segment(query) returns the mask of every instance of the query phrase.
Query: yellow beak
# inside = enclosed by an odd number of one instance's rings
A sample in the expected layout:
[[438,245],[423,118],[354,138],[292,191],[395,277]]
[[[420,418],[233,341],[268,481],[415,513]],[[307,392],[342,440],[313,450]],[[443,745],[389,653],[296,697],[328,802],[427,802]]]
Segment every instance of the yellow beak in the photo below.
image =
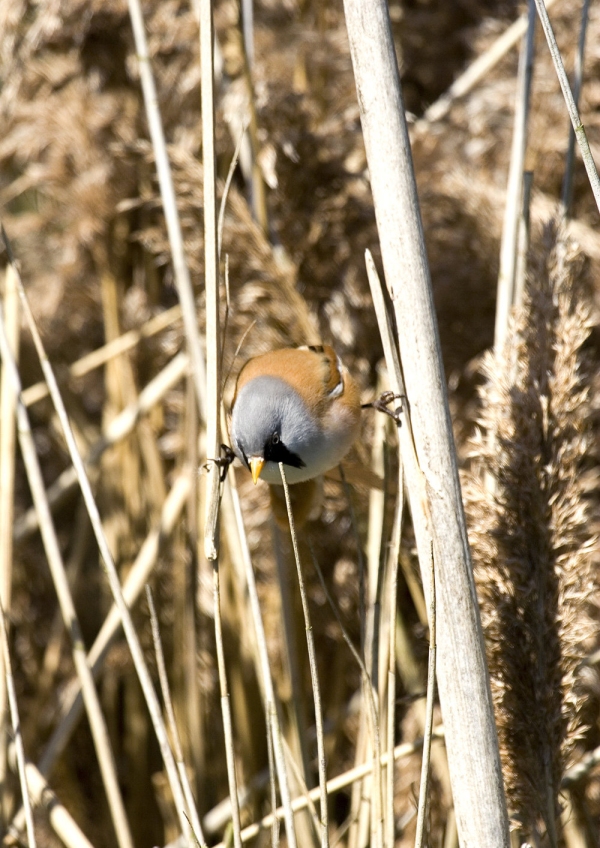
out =
[[254,484],[256,484],[258,480],[265,463],[265,461],[262,457],[254,456],[249,459],[250,468]]

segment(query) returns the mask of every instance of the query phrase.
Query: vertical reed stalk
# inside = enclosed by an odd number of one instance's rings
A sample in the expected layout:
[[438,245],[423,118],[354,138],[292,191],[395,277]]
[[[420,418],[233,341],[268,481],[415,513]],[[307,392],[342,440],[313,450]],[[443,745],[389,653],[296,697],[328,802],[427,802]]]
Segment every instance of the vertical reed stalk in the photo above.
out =
[[[27,411],[20,398],[21,384],[18,370],[7,340],[3,311],[0,306],[0,354],[4,365],[7,370],[17,402],[17,418],[19,443],[34,504],[40,518],[40,529],[47,559],[67,633],[70,639],[73,661],[82,686],[82,693],[89,721],[95,748],[118,844],[123,848],[134,848],[125,810],[118,783],[114,758],[106,725],[93,679],[87,660],[81,630],[71,594],[57,537],[45,492],[43,479]],[[18,276],[15,270],[16,285],[22,300],[24,295]],[[31,319],[27,304],[23,301],[25,317]]]
[[[581,13],[581,20],[577,54],[575,59],[573,96],[576,106],[578,107],[583,78],[583,74],[586,34],[589,15],[590,0],[584,0]],[[561,199],[562,213],[565,219],[569,219],[572,200],[572,185],[575,145],[575,133],[572,123],[569,127],[569,136],[565,167],[565,173],[563,183]]]
[[194,295],[185,254],[183,238],[162,122],[154,79],[150,62],[142,12],[139,0],[128,0],[128,4],[139,67],[142,88],[150,134],[155,156],[157,173],[166,222],[173,263],[174,277],[182,310],[183,323],[192,366],[192,373],[200,417],[203,421],[206,407],[205,390],[206,381],[205,366],[200,343],[200,336],[197,323]]
[[519,220],[519,226],[517,252],[517,259],[515,277],[515,283],[513,303],[517,310],[522,305],[525,287],[527,268],[527,257],[530,241],[530,216],[531,192],[533,181],[533,171],[525,171],[523,174],[522,208]]
[[26,771],[25,755],[17,702],[9,650],[6,620],[3,604],[0,602],[0,639],[2,643],[2,652],[6,689],[8,700],[9,710],[14,737],[15,750],[23,803],[25,814],[28,843],[29,848],[36,848],[36,841],[31,803]]
[[305,625],[308,652],[315,711],[315,718],[318,758],[319,785],[321,790],[320,801],[321,843],[322,848],[328,848],[329,844],[326,764],[323,725],[322,708],[315,647],[306,592],[300,559],[296,532],[289,491],[283,463],[278,463],[284,489],[286,503],[295,560]]
[[235,483],[234,471],[230,468],[226,490],[226,498],[231,497],[231,504],[240,552],[243,562],[256,637],[260,663],[259,680],[263,694],[268,727],[273,743],[273,752],[277,773],[286,829],[286,836],[289,848],[297,848],[297,842],[289,783],[284,753],[281,729],[277,712],[274,688],[271,674],[265,633],[261,615],[258,592],[243,522],[241,507]]
[[[10,614],[12,589],[13,536],[15,465],[16,455],[16,420],[15,416],[16,398],[6,368],[3,364],[0,368],[0,602],[6,612]],[[8,341],[16,362],[19,358],[19,336],[20,318],[19,301],[12,263],[7,265],[4,280],[4,306]],[[6,670],[0,670],[0,786],[2,793],[0,800],[0,822],[5,825],[5,818],[9,812],[9,794],[7,782],[7,738],[5,725],[7,714]]]
[[427,688],[427,700],[425,730],[423,744],[423,750],[416,835],[415,842],[415,848],[424,848],[426,836],[426,821],[429,802],[428,794],[429,786],[429,772],[433,723],[433,715],[435,700],[436,670],[437,639],[436,632],[436,596],[435,559],[432,545],[430,578],[431,586],[431,592],[429,608],[429,646]]
[[216,200],[214,78],[214,31],[212,9],[212,0],[200,0],[200,39],[204,189],[204,246],[205,262],[207,379],[206,390],[206,444],[207,458],[206,511],[204,533],[204,552],[213,569],[213,592],[216,648],[226,751],[227,771],[232,812],[234,848],[241,848],[241,830],[230,702],[226,672],[221,613],[219,564],[218,517],[220,502],[220,467],[216,461],[220,454],[221,363],[219,297],[218,240]]
[[160,634],[160,629],[151,589],[147,583],[146,587],[146,596],[150,613],[152,634],[160,685],[171,734],[171,739],[182,787],[187,803],[187,811],[193,831],[197,839],[202,831],[195,802],[187,774],[180,738],[175,717]]
[[396,628],[397,606],[398,568],[402,528],[402,520],[404,504],[404,478],[402,462],[399,454],[398,461],[398,488],[393,529],[388,561],[390,574],[389,607],[389,640],[387,704],[387,743],[388,763],[386,773],[386,835],[385,844],[386,848],[393,848],[395,842],[394,791],[394,778],[395,774],[393,753],[395,741],[396,696]]
[[600,212],[600,180],[589,145],[586,132],[581,120],[575,99],[571,90],[552,26],[543,0],[535,0],[536,5],[565,101],[574,132],[581,151],[582,157],[598,209]]
[[[183,834],[189,833],[189,825],[184,815],[185,801],[157,698],[130,613],[123,596],[117,570],[104,531],[98,507],[95,501],[82,457],[79,452],[57,382],[32,315],[22,283],[19,279],[17,283],[22,305],[40,362],[60,423],[88,511],[110,588],[122,619],[123,627],[161,751]],[[20,391],[20,381],[15,367],[14,372],[15,388]],[[25,408],[20,405],[24,412],[23,424],[26,419]],[[38,463],[35,451],[32,455]]]
[[514,123],[507,192],[501,243],[495,322],[494,349],[498,351],[503,349],[508,331],[509,315],[514,301],[515,281],[517,261],[519,226],[523,204],[523,175],[527,142],[530,97],[533,68],[535,25],[536,17],[534,0],[529,0],[528,13],[528,27],[520,55],[514,116]]

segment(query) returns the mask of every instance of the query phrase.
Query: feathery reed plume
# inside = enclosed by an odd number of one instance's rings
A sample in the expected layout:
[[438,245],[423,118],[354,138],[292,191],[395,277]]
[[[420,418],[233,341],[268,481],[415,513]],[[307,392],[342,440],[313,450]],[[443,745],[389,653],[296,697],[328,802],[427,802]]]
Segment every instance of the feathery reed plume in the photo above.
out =
[[[523,306],[515,315],[504,352],[486,358],[483,368],[487,381],[481,391],[482,407],[479,431],[472,441],[472,465],[465,490],[470,531],[485,629],[506,789],[512,815],[526,835],[537,832],[542,821],[552,844],[556,844],[555,822],[560,781],[573,746],[583,731],[581,717],[582,698],[578,685],[578,664],[594,626],[587,609],[593,581],[591,556],[590,503],[583,474],[590,443],[590,402],[583,347],[590,331],[590,308],[581,287],[581,267],[575,247],[552,224],[545,228],[540,251],[535,255]],[[491,475],[496,487],[485,486],[485,475]],[[493,431],[496,441],[486,438]]]

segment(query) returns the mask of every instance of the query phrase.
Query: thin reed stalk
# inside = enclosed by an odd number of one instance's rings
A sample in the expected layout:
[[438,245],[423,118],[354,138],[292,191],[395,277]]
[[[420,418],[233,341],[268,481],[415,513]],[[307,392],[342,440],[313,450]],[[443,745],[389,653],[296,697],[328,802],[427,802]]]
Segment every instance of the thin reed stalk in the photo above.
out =
[[[578,47],[575,59],[573,95],[576,106],[578,107],[583,79],[583,74],[586,34],[589,16],[589,10],[590,0],[583,0]],[[561,207],[562,215],[565,220],[569,219],[572,200],[572,190],[575,144],[575,133],[572,123],[569,127],[569,135],[561,199]]]
[[[383,0],[345,0],[344,5],[376,218],[388,288],[396,316],[403,369],[414,438],[414,450],[402,451],[425,594],[431,596],[428,566],[433,534],[441,540],[436,605],[438,612],[438,683],[446,729],[448,754],[460,839],[466,844],[508,846],[508,825],[489,681],[467,537],[430,280],[395,50],[387,5]],[[464,699],[464,677],[470,681],[470,699]]]
[[239,159],[240,152],[242,144],[247,128],[247,122],[243,122],[229,168],[224,186],[219,209],[219,213],[217,227],[217,259],[221,260],[221,254],[225,214],[229,192],[233,178]]
[[123,597],[116,567],[104,531],[99,511],[93,495],[83,460],[79,452],[54,373],[46,354],[22,285],[18,279],[18,287],[24,312],[40,362],[65,438],[71,459],[77,473],[78,479],[99,548],[101,557],[112,594],[117,605],[138,678],[145,698],[165,766],[183,834],[189,834],[189,824],[184,814],[185,802],[172,752],[170,748],[158,701],[128,607]]
[[[170,536],[185,505],[191,485],[191,472],[189,468],[184,468],[176,479],[163,507],[159,526],[151,531],[141,547],[137,557],[128,574],[122,589],[125,601],[130,608],[134,605],[148,579],[157,560],[161,539]],[[61,706],[55,729],[47,743],[37,767],[41,776],[46,777],[50,774],[55,762],[67,745],[83,711],[83,702],[79,678],[75,677],[66,688],[61,701]],[[87,659],[94,677],[99,677],[110,646],[122,623],[117,606],[113,604],[88,654]],[[24,825],[22,808],[13,818],[11,830],[20,832]]]
[[519,221],[516,270],[513,302],[516,309],[521,307],[523,300],[527,271],[527,258],[530,242],[530,217],[531,195],[533,180],[533,171],[524,171],[523,179],[522,206]]
[[321,844],[322,848],[329,848],[326,764],[323,726],[322,707],[314,640],[306,591],[298,547],[298,543],[289,490],[285,473],[284,464],[280,462],[279,467],[284,490],[291,536],[298,578],[298,582],[304,618],[310,670],[314,704],[318,761],[319,783],[321,789],[320,798],[320,808]]
[[187,811],[194,834],[197,840],[202,831],[195,802],[187,773],[179,734],[175,717],[162,645],[159,623],[150,586],[146,584],[146,596],[150,613],[152,634],[160,685],[168,721],[175,758],[187,806]]
[[565,101],[571,122],[581,153],[586,170],[598,209],[600,212],[600,180],[589,145],[586,132],[581,120],[576,102],[571,89],[549,17],[543,0],[535,0],[536,5]]
[[506,341],[510,313],[514,300],[515,284],[518,250],[519,226],[523,205],[523,175],[527,142],[531,85],[533,72],[534,47],[536,14],[534,0],[529,0],[528,13],[528,26],[520,54],[515,105],[512,145],[501,242],[496,307],[494,343],[495,350],[502,350]]
[[[125,407],[106,427],[100,439],[90,447],[86,461],[88,469],[98,463],[107,449],[132,433],[141,416],[148,414],[185,375],[189,366],[189,357],[184,353],[179,353],[143,389],[135,401]],[[47,498],[51,508],[59,505],[68,493],[76,488],[78,480],[75,468],[71,466],[61,473],[47,491]],[[20,541],[33,533],[38,527],[38,519],[35,509],[30,509],[22,516],[16,519],[14,527],[14,541]]]
[[[381,705],[382,692],[377,692],[380,688],[379,673],[379,646],[381,627],[381,600],[384,571],[383,539],[385,516],[385,491],[371,489],[369,496],[369,512],[367,546],[367,596],[364,657],[369,673],[362,676],[363,692],[360,708],[360,722],[355,749],[355,763],[359,764],[369,752],[377,763],[377,753],[367,731],[369,720],[367,714],[372,702]],[[356,783],[353,788],[349,818],[350,822],[349,848],[365,842],[367,838],[367,830],[375,828],[378,817],[372,814],[370,799],[374,791],[370,784],[381,785],[381,775],[377,775],[375,779],[367,778],[364,784]],[[370,468],[383,479],[384,473],[384,453],[385,423],[384,416],[375,416]],[[380,709],[374,708],[371,726],[376,726]],[[361,604],[359,595],[359,609]]]
[[[12,597],[14,508],[15,496],[16,426],[16,398],[5,367],[0,365],[0,602],[5,610],[10,614]],[[5,270],[3,295],[8,341],[17,363],[19,358],[20,319],[19,301],[13,267],[10,263]],[[0,821],[3,828],[6,823],[5,818],[9,814],[10,794],[6,780],[7,772],[7,737],[5,724],[7,719],[7,698],[5,674],[0,669],[0,786],[4,789],[0,803]]]
[[[106,364],[113,359],[134,348],[143,340],[148,339],[174,324],[181,319],[181,307],[177,305],[152,318],[137,329],[131,330],[112,340],[76,361],[68,369],[69,376],[73,378],[81,377]],[[23,391],[23,401],[26,406],[30,406],[48,396],[48,386],[42,381],[30,386]]]
[[[329,780],[326,785],[328,797],[362,779],[369,774],[373,767],[373,761],[366,762],[347,771]],[[284,818],[285,808],[280,806],[274,813],[270,813],[258,822],[250,825],[242,830],[242,841],[246,842],[255,838],[262,830],[271,827],[274,815],[280,820]],[[394,748],[393,755],[394,761],[410,756],[422,748],[423,740],[421,739],[411,743],[405,743]],[[309,799],[299,796],[292,801],[292,812],[298,812],[306,808]],[[307,793],[312,801],[318,800],[321,793],[321,787],[316,787]],[[435,728],[432,735],[432,740],[440,740],[444,738],[444,734],[442,728]],[[387,752],[381,755],[380,764],[383,768],[389,764],[389,756]],[[214,848],[226,848],[226,842],[221,842]]]
[[[6,335],[3,311],[0,306],[0,353],[17,399],[17,415],[19,443],[34,504],[39,516],[42,539],[65,627],[71,642],[72,657],[82,687],[82,691],[91,731],[118,843],[123,848],[134,848],[118,782],[114,758],[106,725],[91,672],[88,665],[80,626],[71,594],[57,537],[45,492],[43,479],[27,411],[20,398],[21,388],[20,377]],[[16,284],[22,298],[23,293],[19,278],[15,271]],[[26,318],[30,318],[26,305],[24,311]]]
[[220,467],[216,461],[220,454],[221,366],[219,295],[218,240],[216,201],[214,85],[214,30],[212,8],[212,0],[200,0],[200,45],[202,112],[204,235],[206,309],[206,449],[207,453],[206,508],[204,531],[204,553],[213,570],[213,604],[217,662],[221,700],[228,781],[232,808],[233,837],[235,848],[241,848],[241,829],[231,711],[226,670],[222,626],[220,593],[219,550]]
[[374,783],[376,791],[381,792],[381,748],[379,736],[379,728],[377,702],[374,687],[364,660],[359,651],[354,645],[328,588],[314,551],[311,546],[311,554],[313,565],[318,576],[327,601],[334,615],[342,633],[343,638],[360,668],[363,686],[363,690],[366,694],[368,723],[373,734],[373,748],[376,754],[372,759],[372,772],[379,773],[379,777],[376,776]]
[[419,797],[415,843],[415,848],[424,848],[426,837],[426,822],[429,803],[429,777],[433,723],[433,717],[435,701],[437,640],[436,631],[436,592],[435,559],[432,545],[430,578],[431,584],[431,593],[429,607],[429,643],[426,715]]
[[[267,730],[267,745],[268,753],[269,775],[270,802],[272,811],[277,809],[277,798],[276,769],[274,756],[273,741],[272,735],[268,727]],[[276,848],[279,844],[279,820],[274,815],[271,827],[271,848]]]
[[280,817],[285,820],[287,842],[290,848],[297,848],[297,842],[289,783],[283,745],[283,739],[276,704],[275,695],[271,673],[266,638],[261,613],[257,587],[244,526],[241,506],[236,486],[233,469],[230,468],[225,489],[225,501],[231,509],[234,521],[230,523],[238,530],[235,538],[243,566],[256,638],[259,660],[258,677],[264,701],[267,726],[273,742],[273,754],[277,773],[283,813]]
[[[311,759],[308,740],[305,689],[303,684],[302,657],[298,644],[299,635],[296,626],[295,600],[289,549],[286,545],[282,530],[274,523],[273,531],[278,590],[282,624],[280,636],[282,659],[285,675],[289,682],[290,695],[286,704],[287,736],[295,757],[300,761],[303,776],[302,780],[305,784],[311,781]],[[298,822],[298,834],[300,842],[305,842],[311,838],[307,831],[306,821],[301,818]]]
[[192,372],[200,418],[204,421],[206,405],[205,393],[206,379],[206,372],[196,315],[195,301],[185,253],[183,238],[170,165],[159,107],[157,94],[149,56],[141,5],[138,0],[128,0],[128,4],[139,67],[140,77],[151,139],[154,152],[158,179],[167,228],[173,264],[174,278],[181,306],[185,334],[192,367]]
[[398,575],[398,566],[401,540],[403,511],[404,507],[404,476],[402,462],[399,454],[398,461],[398,487],[390,548],[388,560],[390,585],[388,602],[389,634],[389,644],[387,694],[387,743],[388,763],[386,773],[385,793],[386,797],[386,837],[385,842],[386,848],[392,848],[395,842],[394,789],[394,761],[393,754],[395,739],[396,699],[396,630]]
[[8,698],[9,711],[14,737],[14,745],[26,823],[27,837],[29,848],[36,848],[36,841],[29,787],[28,788],[24,747],[13,675],[9,649],[7,623],[3,605],[0,601],[0,637],[2,644],[2,652],[6,690]]
[[[361,678],[362,694],[360,720],[355,753],[355,764],[360,764],[368,755],[377,763],[376,735],[379,739],[379,716],[377,687],[371,677],[374,665],[373,658],[377,653],[378,635],[375,631],[375,609],[381,562],[377,563],[372,610],[367,593],[366,572],[360,537],[351,492],[347,483],[343,467],[340,463],[339,472],[348,504],[352,530],[355,541],[358,567],[358,606],[360,630],[360,665],[365,670]],[[381,796],[376,787],[371,791],[370,781],[381,787],[380,775],[375,766],[373,775],[368,777],[364,784],[357,783],[353,786],[350,813],[349,848],[362,848],[371,838],[375,839],[375,826],[379,819],[381,807],[378,803]]]

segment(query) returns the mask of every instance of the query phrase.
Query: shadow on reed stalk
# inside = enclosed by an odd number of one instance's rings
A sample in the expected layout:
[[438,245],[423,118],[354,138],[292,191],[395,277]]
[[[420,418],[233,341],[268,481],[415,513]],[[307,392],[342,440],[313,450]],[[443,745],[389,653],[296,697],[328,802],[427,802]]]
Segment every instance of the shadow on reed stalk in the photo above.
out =
[[550,845],[555,845],[560,781],[575,744],[584,730],[581,715],[583,700],[577,671],[595,627],[587,605],[593,588],[591,506],[584,473],[590,446],[590,399],[583,347],[590,333],[591,310],[581,284],[582,270],[575,249],[552,224],[544,230],[541,249],[534,255],[523,306],[515,313],[504,353],[486,358],[483,369],[487,380],[481,391],[482,408],[478,432],[471,444],[472,463],[464,490],[488,653],[505,782],[512,819],[526,837],[537,841],[544,828]]

